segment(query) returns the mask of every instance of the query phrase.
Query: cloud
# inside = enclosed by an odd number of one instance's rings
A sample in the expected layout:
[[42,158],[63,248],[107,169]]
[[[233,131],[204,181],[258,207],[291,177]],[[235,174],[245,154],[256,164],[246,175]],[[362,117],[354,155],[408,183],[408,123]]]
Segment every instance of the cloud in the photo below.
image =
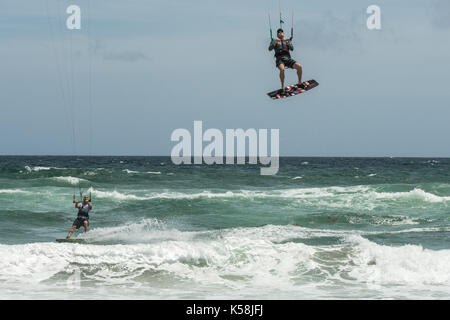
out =
[[430,9],[431,11],[430,15],[431,17],[431,23],[437,27],[442,28],[450,28],[450,1],[448,0],[436,0],[431,3]]
[[[308,46],[312,48],[324,50],[348,50],[350,44],[361,46],[362,38],[361,30],[363,30],[361,23],[353,14],[346,17],[338,17],[330,11],[325,11],[319,17],[304,18],[301,23],[301,28],[297,27],[294,31],[295,38],[297,38],[302,44],[302,46]],[[354,51],[354,46],[350,48]],[[300,22],[295,25],[300,25]]]
[[106,60],[112,60],[119,61],[134,62],[141,61],[150,60],[150,57],[149,57],[143,53],[138,51],[125,51],[121,52],[113,52],[105,53],[102,57]]
[[135,48],[135,43],[140,43],[145,42],[140,38],[138,39],[130,37],[125,41],[121,39],[105,39],[98,36],[92,39],[92,49],[95,54],[101,57],[105,60],[112,61],[134,62],[145,61],[149,61],[153,59],[147,55],[142,48]]

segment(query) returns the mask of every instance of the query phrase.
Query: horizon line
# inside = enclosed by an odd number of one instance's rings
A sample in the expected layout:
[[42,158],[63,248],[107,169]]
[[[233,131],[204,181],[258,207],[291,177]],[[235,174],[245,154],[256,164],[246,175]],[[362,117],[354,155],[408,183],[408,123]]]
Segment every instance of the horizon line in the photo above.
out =
[[[165,157],[170,158],[170,155],[69,155],[59,154],[61,155],[53,154],[44,154],[40,155],[32,154],[0,154],[0,157]],[[418,159],[423,158],[429,158],[450,159],[450,156],[336,156],[317,156],[295,155],[280,155],[279,158],[370,158],[374,159],[379,158],[414,158]],[[245,158],[249,158],[247,155]],[[239,158],[235,156],[234,158]],[[225,155],[223,158],[225,159]],[[191,157],[194,158],[194,156]]]

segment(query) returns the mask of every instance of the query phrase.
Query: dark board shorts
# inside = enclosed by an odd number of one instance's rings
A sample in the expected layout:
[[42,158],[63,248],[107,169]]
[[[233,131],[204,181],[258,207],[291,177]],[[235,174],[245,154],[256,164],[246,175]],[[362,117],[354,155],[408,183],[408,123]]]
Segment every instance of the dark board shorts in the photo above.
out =
[[284,64],[286,68],[293,68],[293,66],[297,62],[288,56],[281,56],[276,58],[276,67],[278,68],[280,64]]
[[84,221],[88,221],[88,219],[86,219],[76,218],[73,223],[73,226],[76,226],[76,229],[80,229],[79,228],[84,226]]

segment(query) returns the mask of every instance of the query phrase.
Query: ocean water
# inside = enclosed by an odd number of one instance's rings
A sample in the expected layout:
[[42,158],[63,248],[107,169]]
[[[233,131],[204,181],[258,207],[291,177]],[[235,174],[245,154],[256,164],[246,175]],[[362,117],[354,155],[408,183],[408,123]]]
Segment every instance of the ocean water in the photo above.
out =
[[[173,165],[169,157],[25,157],[1,156],[0,164],[0,299],[286,299],[450,299],[450,159],[380,158],[280,158],[280,172],[274,176],[260,176],[258,166]],[[76,215],[72,200],[74,192],[79,199],[80,188],[86,194],[91,193],[93,208],[90,214],[90,232],[75,231],[73,238],[85,239],[85,243],[56,243],[55,239],[65,237]]]

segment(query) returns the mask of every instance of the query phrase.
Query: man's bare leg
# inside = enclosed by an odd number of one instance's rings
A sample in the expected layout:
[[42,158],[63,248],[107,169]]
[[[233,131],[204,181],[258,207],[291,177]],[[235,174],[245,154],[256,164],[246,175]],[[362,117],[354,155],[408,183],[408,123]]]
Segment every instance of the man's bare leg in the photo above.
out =
[[280,71],[280,77],[281,85],[281,89],[284,90],[285,88],[284,79],[285,81],[285,68],[284,64],[280,64],[278,67]]
[[76,227],[77,226],[73,225],[66,238],[67,239],[69,239],[72,235],[74,231],[76,228]]
[[88,222],[86,219],[84,222],[84,228],[85,232],[88,232]]
[[298,83],[299,84],[303,83],[302,82],[302,65],[300,63],[296,62],[293,67],[296,71],[297,69]]

